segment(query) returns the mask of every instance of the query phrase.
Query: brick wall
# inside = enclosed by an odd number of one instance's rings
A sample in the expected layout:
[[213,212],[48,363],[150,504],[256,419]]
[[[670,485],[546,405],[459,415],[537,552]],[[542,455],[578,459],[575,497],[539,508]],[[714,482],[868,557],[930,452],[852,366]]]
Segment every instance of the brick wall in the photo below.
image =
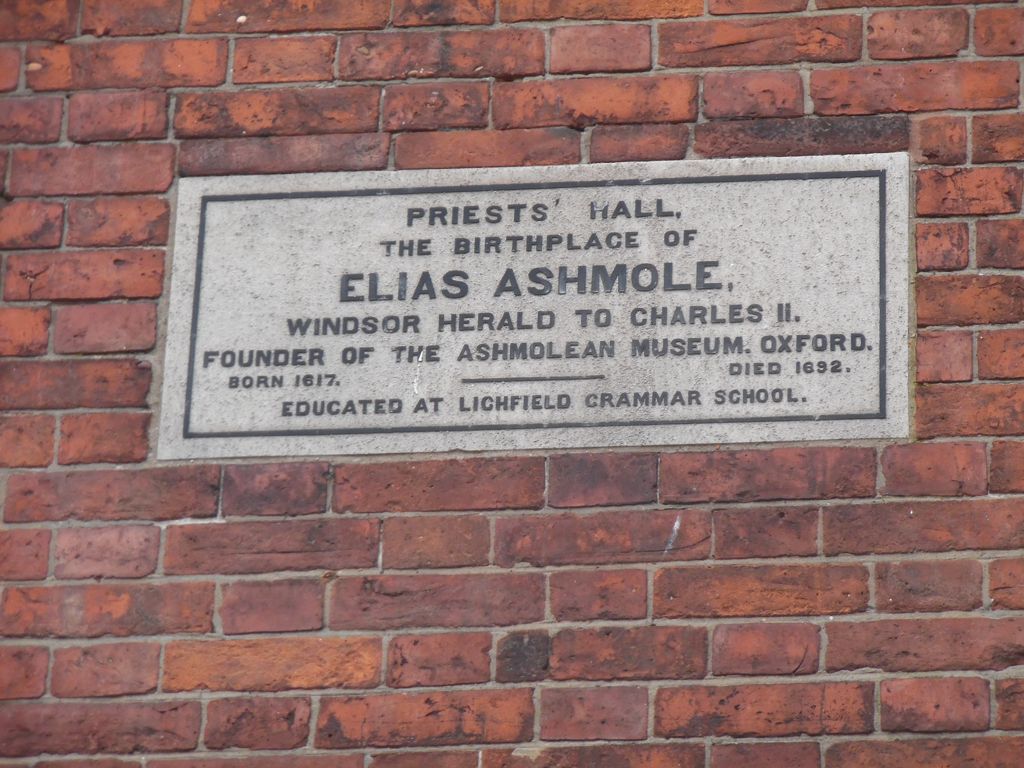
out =
[[[3,286],[0,307],[0,765],[195,768],[735,768],[1019,767],[1024,745],[1024,280],[1021,81],[1024,11],[1019,4],[912,0],[160,0],[4,0],[0,5],[0,235]],[[909,443],[482,456],[474,458],[160,464],[152,458],[170,210],[179,175],[573,163],[638,159],[873,152],[910,150],[916,167],[917,303],[916,440]]]

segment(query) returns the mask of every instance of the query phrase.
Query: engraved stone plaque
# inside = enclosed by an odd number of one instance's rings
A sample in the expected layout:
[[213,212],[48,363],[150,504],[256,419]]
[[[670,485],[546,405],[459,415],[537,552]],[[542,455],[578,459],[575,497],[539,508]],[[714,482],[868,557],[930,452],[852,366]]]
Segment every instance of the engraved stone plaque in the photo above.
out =
[[909,429],[909,163],[906,154],[616,164],[560,167],[185,178],[179,182],[159,440],[160,458],[379,454],[434,451],[673,445],[907,437]]

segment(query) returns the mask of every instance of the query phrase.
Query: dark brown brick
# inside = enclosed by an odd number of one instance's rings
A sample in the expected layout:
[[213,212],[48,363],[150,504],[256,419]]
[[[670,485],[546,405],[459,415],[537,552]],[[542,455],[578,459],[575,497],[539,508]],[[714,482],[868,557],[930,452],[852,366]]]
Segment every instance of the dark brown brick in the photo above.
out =
[[657,497],[658,454],[605,453],[601,454],[565,454],[552,456],[549,460],[548,499],[552,507],[577,507],[640,504],[655,501]]
[[233,465],[225,468],[223,494],[221,505],[224,516],[291,516],[322,513],[326,511],[328,482],[330,475],[329,466],[323,463],[293,463],[244,465]]

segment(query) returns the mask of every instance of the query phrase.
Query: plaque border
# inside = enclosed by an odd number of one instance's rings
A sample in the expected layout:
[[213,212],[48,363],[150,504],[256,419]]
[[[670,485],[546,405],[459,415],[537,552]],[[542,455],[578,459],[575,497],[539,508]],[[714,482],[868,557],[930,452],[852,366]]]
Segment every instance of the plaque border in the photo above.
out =
[[[586,429],[616,427],[668,426],[694,424],[765,423],[885,419],[887,415],[886,364],[887,347],[886,280],[887,173],[885,169],[868,170],[712,175],[662,178],[582,181],[532,182],[474,185],[436,185],[367,189],[270,193],[218,194],[201,195],[187,375],[182,430],[182,439],[221,438],[326,436],[360,434],[398,434],[546,429]],[[734,183],[766,181],[807,181],[854,178],[876,178],[879,183],[878,197],[879,229],[879,406],[877,412],[815,415],[768,416],[622,421],[594,421],[547,424],[462,425],[409,427],[266,430],[198,432],[190,428],[206,226],[207,206],[212,203],[298,199],[319,199],[339,197],[392,196],[430,193],[451,193],[551,189],[572,189],[602,187],[649,187],[672,184]]]

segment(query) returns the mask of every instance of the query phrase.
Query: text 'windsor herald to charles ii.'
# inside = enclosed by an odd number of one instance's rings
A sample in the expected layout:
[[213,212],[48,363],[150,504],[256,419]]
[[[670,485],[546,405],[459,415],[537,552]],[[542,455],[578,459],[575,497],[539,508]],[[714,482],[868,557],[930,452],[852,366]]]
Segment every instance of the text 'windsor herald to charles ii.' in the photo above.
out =
[[191,314],[179,429],[182,445],[260,438],[291,446],[308,437],[320,452],[412,450],[512,446],[637,444],[645,434],[663,442],[727,441],[759,424],[771,433],[841,422],[887,422],[893,405],[887,383],[892,326],[907,321],[886,280],[902,270],[893,260],[885,163],[877,170],[630,175],[610,165],[601,178],[585,179],[549,168],[536,183],[508,171],[490,182],[481,171],[461,183],[441,173],[396,187],[394,174],[358,174],[342,187],[236,193],[199,189],[194,201],[200,220],[189,290],[175,285],[175,297]]

